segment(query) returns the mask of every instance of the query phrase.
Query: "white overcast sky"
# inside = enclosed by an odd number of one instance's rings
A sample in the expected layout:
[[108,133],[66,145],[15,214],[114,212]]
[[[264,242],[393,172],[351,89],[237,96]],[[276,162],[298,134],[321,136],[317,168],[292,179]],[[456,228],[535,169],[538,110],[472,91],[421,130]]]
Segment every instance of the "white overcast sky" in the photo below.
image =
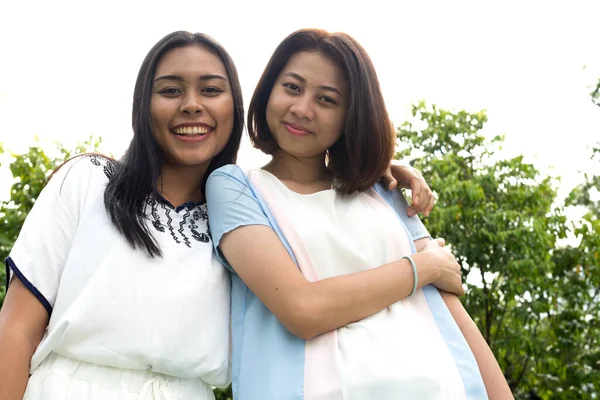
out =
[[[563,1],[336,1],[332,0],[274,1],[122,1],[117,2],[3,1],[0,5],[0,140],[8,151],[21,152],[34,142],[35,135],[45,142],[58,140],[70,146],[93,135],[102,137],[104,151],[120,156],[131,138],[130,118],[132,93],[137,72],[143,58],[152,45],[167,33],[176,30],[200,31],[211,35],[226,47],[237,64],[246,104],[265,64],[278,43],[292,31],[306,26],[350,33],[367,49],[376,67],[390,114],[397,125],[409,116],[410,104],[422,99],[447,109],[488,110],[489,120],[486,131],[491,135],[506,134],[506,155],[523,154],[540,169],[562,176],[561,191],[565,194],[577,181],[579,171],[588,167],[589,145],[600,140],[600,109],[589,101],[590,86],[600,77],[599,1]],[[255,166],[266,160],[245,142],[240,153],[240,163]],[[0,170],[0,198],[7,198],[9,184],[8,159],[4,156]]]

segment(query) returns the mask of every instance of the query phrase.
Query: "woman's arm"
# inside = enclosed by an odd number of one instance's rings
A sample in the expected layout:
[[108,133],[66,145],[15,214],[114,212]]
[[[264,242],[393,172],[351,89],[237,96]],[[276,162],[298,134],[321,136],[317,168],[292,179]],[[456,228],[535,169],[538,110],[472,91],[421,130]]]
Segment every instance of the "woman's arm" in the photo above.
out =
[[48,313],[40,302],[21,282],[18,278],[14,278],[8,289],[4,303],[0,313],[0,400],[19,400],[23,398],[29,375],[30,363],[33,354],[41,340],[49,320]]
[[441,296],[461,331],[474,355],[490,400],[496,400],[513,399],[511,391],[493,353],[474,322],[464,308],[458,297],[453,294],[442,291],[440,291]]
[[[79,157],[66,163],[58,169],[41,192],[26,219],[6,261],[14,276],[7,288],[7,294],[0,315],[0,400],[21,399],[28,380],[31,358],[40,342],[47,326],[50,313],[56,298],[63,269],[71,248],[82,208],[87,198],[90,185],[98,179],[105,179],[103,170],[91,162],[90,157]],[[29,290],[30,286],[35,288],[35,295]]]
[[425,217],[429,215],[435,204],[435,198],[432,191],[420,171],[410,166],[399,164],[392,160],[381,179],[386,187],[390,190],[398,188],[410,189],[412,203],[406,210],[406,214],[410,217],[422,212]]
[[[237,228],[222,236],[219,247],[226,259],[240,277],[290,332],[305,340],[365,318],[408,296],[414,287],[413,271],[409,261],[404,259],[364,271],[311,282],[307,281],[291,258],[276,234],[271,228],[261,225],[245,225]],[[460,278],[460,268],[452,256],[439,246],[413,255],[418,270],[418,287],[431,284],[462,295],[462,284]]]
[[[447,307],[462,333],[470,348],[475,358],[490,400],[503,399],[512,399],[513,397],[505,378],[493,353],[472,319],[469,315],[456,295],[449,293],[440,290],[441,296]],[[439,238],[432,241],[428,238],[424,238],[414,242],[418,252],[429,248],[438,246],[444,247],[444,240]]]
[[[236,166],[224,166],[214,171],[207,180],[206,193],[211,233],[217,254],[222,255],[224,264],[235,271],[244,282],[289,331],[302,338],[310,338],[362,319],[377,312],[410,294],[414,281],[412,268],[409,261],[404,259],[362,272],[335,277],[311,283],[303,276],[274,230],[271,218],[258,196],[246,173]],[[417,287],[431,283],[449,292],[462,294],[459,266],[453,257],[440,248],[414,255],[418,274]]]

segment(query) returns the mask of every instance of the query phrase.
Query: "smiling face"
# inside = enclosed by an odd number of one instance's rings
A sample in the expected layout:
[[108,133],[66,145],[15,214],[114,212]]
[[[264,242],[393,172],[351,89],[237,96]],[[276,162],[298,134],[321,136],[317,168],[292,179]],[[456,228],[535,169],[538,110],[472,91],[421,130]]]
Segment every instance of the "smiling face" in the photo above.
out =
[[184,166],[197,166],[205,169],[213,158],[225,147],[231,135],[234,119],[234,101],[226,69],[219,57],[197,44],[173,49],[167,52],[158,64],[154,76],[150,107],[153,134],[163,153],[165,163]]
[[268,126],[280,149],[296,157],[305,157],[324,156],[325,152],[340,138],[345,121],[348,98],[348,86],[343,71],[329,58],[320,52],[312,51],[303,51],[293,55],[282,70],[274,84],[266,109],[266,119]]

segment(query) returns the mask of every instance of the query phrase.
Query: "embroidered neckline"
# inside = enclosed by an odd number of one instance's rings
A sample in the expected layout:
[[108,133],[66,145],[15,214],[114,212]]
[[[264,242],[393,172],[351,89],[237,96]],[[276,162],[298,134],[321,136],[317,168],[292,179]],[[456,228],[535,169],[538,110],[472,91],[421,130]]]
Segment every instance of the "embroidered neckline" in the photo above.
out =
[[[190,236],[198,242],[209,243],[210,239],[210,232],[207,222],[205,225],[205,232],[198,232],[198,221],[208,221],[208,215],[206,207],[206,203],[202,204],[197,204],[190,208],[185,207],[185,212],[178,224],[171,216],[171,212],[174,210],[168,201],[160,201],[158,196],[148,197],[147,204],[150,208],[151,223],[155,230],[161,233],[168,233],[175,243],[179,244],[183,244],[189,248],[191,248]],[[161,216],[158,211],[159,206],[164,212],[164,216],[167,218],[166,222],[161,221]]]
[[[192,238],[197,242],[205,243],[209,243],[211,239],[208,223],[198,223],[201,221],[207,222],[208,216],[206,202],[195,202],[189,201],[177,207],[175,207],[159,193],[154,193],[147,197],[146,202],[145,217],[157,233],[162,234],[167,233],[175,243],[191,248],[193,243]],[[109,180],[113,172],[104,160],[99,156],[95,155],[91,155],[90,160],[92,164],[98,167],[102,167],[104,173]],[[178,213],[184,209],[186,211],[182,215]],[[170,214],[174,211],[177,216]],[[159,213],[159,206],[163,210]],[[199,228],[205,232],[198,232]]]
[[177,213],[184,209],[190,210],[190,211],[196,208],[206,204],[205,202],[198,202],[188,201],[176,207],[159,193],[157,191],[155,195],[157,200],[157,201],[172,209]]

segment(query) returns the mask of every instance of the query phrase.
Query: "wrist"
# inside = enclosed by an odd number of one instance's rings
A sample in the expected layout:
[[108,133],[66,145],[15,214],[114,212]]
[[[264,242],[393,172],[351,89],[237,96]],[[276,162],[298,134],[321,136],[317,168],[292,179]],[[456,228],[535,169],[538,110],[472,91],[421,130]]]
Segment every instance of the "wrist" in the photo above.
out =
[[432,256],[430,252],[425,251],[412,255],[412,257],[416,265],[419,278],[418,288],[432,283],[439,279],[441,274],[441,270],[439,268],[435,268],[435,264]]
[[409,296],[413,296],[416,292],[419,286],[418,285],[419,282],[418,277],[418,273],[417,269],[416,264],[411,256],[403,256],[402,259],[406,259],[410,262],[413,273],[413,286]]

